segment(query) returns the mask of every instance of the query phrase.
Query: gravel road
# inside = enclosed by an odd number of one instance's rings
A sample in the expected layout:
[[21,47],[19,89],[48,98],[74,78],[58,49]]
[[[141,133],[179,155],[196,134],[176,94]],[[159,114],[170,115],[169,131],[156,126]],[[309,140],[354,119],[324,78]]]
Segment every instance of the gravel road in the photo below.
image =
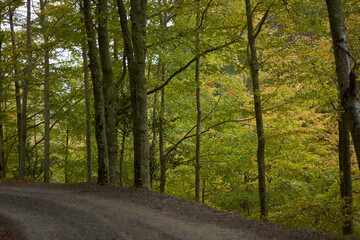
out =
[[194,240],[259,239],[334,239],[329,235],[308,230],[284,231],[277,225],[254,221],[231,214],[222,212],[187,201],[162,195],[142,189],[126,188],[120,188],[112,186],[101,187],[94,184],[45,184],[23,183],[0,183],[0,222],[15,239],[44,240],[69,240],[74,239],[78,240],[85,239],[89,240],[132,239],[154,239],[159,240],[164,239],[168,240],[175,239]]

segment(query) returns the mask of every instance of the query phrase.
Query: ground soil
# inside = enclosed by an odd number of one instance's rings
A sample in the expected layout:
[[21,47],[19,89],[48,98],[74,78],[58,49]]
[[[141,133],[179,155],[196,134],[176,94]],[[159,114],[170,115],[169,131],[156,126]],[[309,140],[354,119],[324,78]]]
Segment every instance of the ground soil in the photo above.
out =
[[174,239],[195,240],[204,239],[208,240],[245,239],[273,240],[288,239],[342,239],[342,237],[305,229],[291,229],[273,224],[255,221],[229,213],[223,212],[192,202],[160,194],[143,189],[117,187],[113,186],[101,186],[94,184],[47,184],[33,183],[1,182],[0,187],[0,240],[43,240],[52,239],[56,240],[85,239],[89,240],[96,239],[102,240],[121,239],[153,239],[159,240],[164,239],[169,240]]

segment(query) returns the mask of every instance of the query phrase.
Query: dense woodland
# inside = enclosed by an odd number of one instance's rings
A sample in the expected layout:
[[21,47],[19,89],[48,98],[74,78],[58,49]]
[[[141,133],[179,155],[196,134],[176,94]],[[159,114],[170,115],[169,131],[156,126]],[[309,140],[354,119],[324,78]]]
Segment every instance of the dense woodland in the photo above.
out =
[[360,134],[357,114],[360,108],[356,86],[357,69],[360,58],[360,0],[281,0],[118,0],[114,1],[100,0],[2,0],[0,4],[0,174],[3,179],[20,179],[51,183],[94,182],[101,184],[143,187],[249,217],[294,227],[304,227],[323,231],[360,236],[360,174],[358,161],[360,154]]

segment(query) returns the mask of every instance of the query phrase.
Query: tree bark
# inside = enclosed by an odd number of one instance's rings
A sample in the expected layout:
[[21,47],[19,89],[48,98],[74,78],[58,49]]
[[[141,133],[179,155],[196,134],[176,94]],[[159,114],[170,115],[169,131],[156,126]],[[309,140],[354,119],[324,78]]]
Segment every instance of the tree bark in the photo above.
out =
[[[166,178],[167,162],[166,157],[164,153],[164,147],[165,149],[164,143],[165,135],[164,137],[165,123],[165,107],[166,103],[165,92],[165,88],[162,88],[161,91],[160,103],[159,124],[159,147],[160,169],[160,193],[165,193],[166,185]],[[162,84],[166,81],[167,70],[166,59],[166,47],[162,45],[162,51],[159,58],[159,74]],[[168,14],[164,13],[160,15],[160,24],[164,31],[163,31],[166,38],[167,30],[167,24],[169,20],[167,15]],[[163,1],[164,5],[168,3],[167,1]],[[158,2],[161,4],[161,1]]]
[[360,169],[360,108],[359,97],[356,88],[356,77],[357,65],[351,72],[346,32],[343,13],[340,0],[326,0],[327,5],[334,50],[336,70],[340,91],[340,97],[343,109],[345,110],[346,119],[354,144],[354,146],[359,167]]
[[49,46],[49,38],[47,32],[47,27],[46,20],[45,9],[47,2],[46,0],[40,0],[40,6],[41,10],[40,19],[45,48],[44,51],[44,182],[50,182],[50,84],[49,80],[50,70],[50,66],[49,61],[50,57]]
[[10,33],[11,31],[12,56],[12,59],[14,63],[13,67],[14,71],[15,87],[16,105],[17,119],[17,132],[18,148],[18,152],[20,152],[21,138],[21,100],[20,87],[19,80],[18,59],[16,51],[17,49],[15,36],[14,25],[13,19],[14,9],[9,10]]
[[91,0],[83,0],[84,5],[83,8],[85,24],[87,34],[88,38],[88,46],[90,63],[89,66],[91,73],[92,80],[93,86],[94,97],[95,117],[95,131],[98,150],[98,184],[105,184],[109,183],[109,178],[108,174],[109,170],[108,151],[106,133],[105,112],[105,108],[103,92],[103,85],[101,79],[99,59],[98,49],[96,48],[95,33],[93,27],[93,23],[91,5]]
[[356,87],[356,79],[350,79],[351,72],[349,56],[347,54],[348,49],[345,25],[340,0],[326,0],[327,4],[334,51],[340,98],[342,107],[345,111],[340,115],[341,119],[339,125],[339,149],[340,181],[342,204],[342,213],[345,220],[343,224],[343,234],[350,235],[353,233],[352,210],[352,182],[351,177],[350,142],[348,132],[351,131],[357,158],[360,166],[360,114],[360,107]]
[[166,158],[164,152],[164,133],[165,105],[165,88],[161,89],[161,102],[159,118],[159,147],[160,167],[160,193],[165,193],[166,181],[166,167],[167,169]]
[[207,180],[203,179],[202,194],[202,204],[205,205],[206,190],[206,181]]
[[[200,57],[198,57],[195,62],[195,71],[196,93],[196,102],[197,110],[196,133],[196,145],[195,168],[195,201],[199,203],[200,201],[200,187],[201,181],[200,177],[201,161],[201,91],[200,86],[201,88],[200,75]],[[199,56],[200,34],[198,30],[196,34],[195,47],[196,55]],[[197,12],[196,27],[200,29],[200,0],[197,0],[198,6]]]
[[350,144],[350,140],[348,127],[346,124],[346,118],[344,113],[341,114],[341,119],[339,122],[339,158],[340,180],[340,190],[341,194],[342,204],[341,208],[344,221],[343,224],[343,235],[351,235],[353,232],[353,228],[352,205],[352,186],[351,167]]
[[257,159],[259,182],[259,189],[261,216],[262,220],[266,220],[268,210],[267,201],[266,189],[265,168],[265,142],[262,116],[261,97],[259,82],[259,76],[258,63],[256,51],[255,41],[256,37],[254,34],[251,5],[251,0],[245,0],[246,6],[247,21],[248,33],[248,41],[250,53],[249,60],[251,71],[251,75],[253,86],[253,90],[255,110],[256,124],[258,142],[257,151]]
[[156,150],[156,145],[158,141],[158,123],[157,125],[158,119],[158,94],[155,93],[154,96],[153,108],[152,117],[152,130],[153,136],[152,141],[150,147],[149,153],[150,165],[150,173],[151,189],[152,187],[153,181],[153,177],[155,173],[156,169],[156,160],[155,156]]
[[109,163],[109,177],[110,183],[118,184],[119,180],[118,173],[119,175],[117,164],[117,153],[118,149],[117,142],[117,103],[116,99],[117,95],[117,91],[116,87],[114,83],[114,76],[111,63],[110,56],[109,44],[108,39],[108,30],[107,26],[108,16],[108,0],[99,0],[97,5],[98,27],[98,37],[99,45],[100,61],[102,73],[102,81],[104,86],[103,91],[104,95],[105,111],[106,132],[108,153]]
[[6,176],[6,169],[4,157],[3,146],[3,123],[2,119],[3,111],[2,113],[3,86],[3,80],[2,61],[2,46],[4,36],[2,33],[2,21],[0,18],[0,178],[2,178]]
[[20,141],[19,154],[19,174],[18,179],[24,179],[25,175],[25,169],[26,153],[27,155],[26,149],[27,127],[26,128],[27,122],[27,101],[29,85],[32,75],[33,62],[32,55],[32,46],[31,23],[31,0],[27,0],[27,19],[26,32],[27,38],[26,47],[28,55],[26,74],[24,79],[22,96],[21,115]]
[[123,165],[125,149],[125,145],[127,130],[126,122],[126,118],[124,118],[122,133],[122,138],[120,154],[119,169],[119,185],[122,186],[123,186],[123,174],[122,176],[123,170]]
[[147,0],[131,0],[131,7],[130,16],[132,25],[131,34],[128,26],[126,10],[122,0],[117,0],[120,19],[126,55],[128,60],[129,78],[130,82],[131,100],[133,115],[134,156],[134,183],[135,187],[142,187],[150,189],[149,158],[149,145],[147,125],[147,98],[146,85],[145,68],[146,46],[146,40]]
[[70,135],[70,131],[69,127],[67,127],[66,132],[66,137],[65,148],[64,165],[64,171],[65,179],[65,183],[70,183],[69,174],[68,170],[69,170],[68,164],[69,158],[68,160],[69,154],[69,147]]
[[91,160],[92,156],[91,151],[91,138],[90,111],[89,80],[88,64],[88,60],[86,50],[86,44],[84,39],[83,46],[82,54],[83,60],[84,84],[85,96],[85,108],[86,128],[86,144],[87,174],[87,182],[91,183],[93,181],[92,176],[92,164]]

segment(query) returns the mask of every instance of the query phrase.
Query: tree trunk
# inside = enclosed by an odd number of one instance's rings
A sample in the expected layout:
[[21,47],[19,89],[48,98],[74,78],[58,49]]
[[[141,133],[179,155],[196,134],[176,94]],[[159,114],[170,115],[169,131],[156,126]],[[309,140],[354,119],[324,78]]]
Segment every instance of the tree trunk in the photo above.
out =
[[66,139],[65,148],[64,165],[64,171],[65,179],[65,183],[69,183],[70,179],[69,178],[69,174],[68,170],[69,170],[68,164],[69,158],[68,160],[69,154],[69,145],[70,137],[70,133],[69,126],[66,130]]
[[166,164],[166,160],[164,152],[164,129],[165,109],[165,90],[163,87],[161,90],[161,102],[159,118],[159,147],[160,167],[160,193],[165,193],[166,181],[166,168],[167,168]]
[[359,167],[360,169],[360,108],[359,97],[356,88],[356,71],[358,66],[354,67],[354,71],[351,71],[350,64],[345,24],[340,0],[326,0],[327,5],[334,50],[336,70],[340,91],[340,97],[343,109],[344,109],[348,125],[353,141]]
[[47,27],[46,20],[45,9],[47,2],[46,0],[40,0],[40,7],[41,9],[40,20],[42,31],[44,42],[45,49],[44,50],[44,72],[45,70],[44,77],[44,182],[50,182],[50,85],[49,81],[50,67],[49,61],[50,57],[49,50],[49,38],[47,32]]
[[120,153],[119,170],[119,185],[122,186],[123,186],[123,175],[122,177],[123,170],[123,166],[124,156],[125,148],[126,134],[127,130],[126,123],[126,118],[124,118],[124,120],[122,132],[122,136],[121,149]]
[[[39,158],[38,150],[36,147],[34,150],[35,153],[34,154],[35,160],[33,165],[32,167],[30,163],[27,172],[27,176],[32,177],[32,180],[35,180],[36,178],[37,169],[37,165]],[[33,133],[33,137],[35,144],[37,141],[37,133],[36,129]],[[39,169],[40,175],[41,175],[43,171],[43,165],[41,162],[40,171]],[[34,119],[33,123],[36,124],[36,117],[34,117]]]
[[126,55],[127,54],[131,95],[131,101],[133,113],[133,125],[134,147],[134,183],[135,187],[142,187],[150,189],[149,158],[149,145],[147,125],[147,101],[146,80],[145,73],[146,39],[147,0],[131,0],[131,7],[130,16],[132,24],[131,33],[128,26],[126,10],[122,0],[117,0],[120,19]]
[[149,163],[149,155],[147,123],[147,96],[145,72],[146,43],[145,40],[146,35],[147,1],[143,0],[138,1],[132,0],[131,3],[131,10],[130,14],[132,23],[132,40],[135,65],[129,69],[129,76],[135,88],[135,94],[132,98],[134,122],[134,128],[133,132],[134,136],[134,154],[135,186],[140,187],[150,188]]
[[156,93],[154,93],[154,98],[152,118],[152,128],[153,136],[152,141],[150,147],[149,153],[150,165],[150,174],[151,187],[152,189],[153,178],[154,173],[155,175],[156,165],[155,155],[156,151],[156,145],[158,141],[158,123],[157,125],[158,117],[157,109],[158,107],[158,94]]
[[12,54],[12,59],[14,63],[13,67],[14,71],[15,87],[16,102],[17,122],[18,152],[20,152],[21,138],[21,96],[20,91],[19,76],[18,63],[16,49],[17,48],[16,43],[14,27],[13,16],[14,11],[12,8],[9,12],[10,31],[11,33]]
[[110,183],[118,184],[119,179],[118,175],[117,158],[117,153],[118,149],[117,142],[117,113],[116,109],[117,105],[116,97],[117,95],[117,91],[114,83],[114,79],[112,67],[110,57],[110,52],[108,38],[108,27],[107,29],[108,11],[107,0],[99,0],[97,8],[98,22],[98,36],[99,44],[100,60],[102,72],[102,81],[104,85],[103,91],[104,93],[105,113],[106,129],[107,145],[108,149],[109,167],[109,177]]
[[27,32],[26,30],[27,40],[26,47],[28,55],[26,74],[26,76],[24,79],[22,96],[21,117],[20,139],[19,156],[19,174],[18,179],[24,179],[25,173],[26,149],[27,127],[27,100],[29,85],[29,83],[32,77],[32,70],[33,66],[32,57],[32,47],[31,24],[31,0],[27,0]]
[[203,182],[202,191],[202,204],[204,205],[205,204],[205,200],[206,188],[206,181],[204,178]]
[[351,167],[350,144],[349,130],[346,124],[346,118],[344,113],[341,114],[341,119],[339,122],[339,157],[340,179],[340,188],[342,203],[342,213],[344,221],[343,224],[343,235],[351,235],[353,232],[353,228],[352,205],[352,186]]
[[341,120],[339,124],[339,157],[342,205],[342,211],[344,219],[343,232],[345,235],[349,235],[353,233],[352,211],[352,192],[351,169],[350,152],[349,147],[350,145],[348,131],[351,131],[357,158],[360,166],[360,107],[356,87],[356,82],[355,75],[352,80],[350,76],[351,71],[349,57],[347,54],[348,49],[345,24],[340,0],[326,0],[328,12],[333,43],[336,66],[336,71],[338,80],[339,94],[344,111],[341,115]]
[[257,135],[258,139],[257,156],[258,169],[259,183],[259,189],[261,216],[262,220],[266,220],[268,210],[267,201],[266,189],[265,168],[265,140],[264,135],[262,114],[261,101],[261,96],[259,82],[259,74],[257,57],[255,43],[256,36],[254,34],[252,15],[251,4],[250,0],[245,0],[246,6],[247,21],[248,33],[248,42],[250,51],[249,62],[251,69],[251,74],[253,86],[253,90],[255,110],[256,123]]
[[94,96],[95,118],[95,130],[96,138],[98,149],[98,184],[105,184],[109,183],[109,178],[108,174],[109,170],[108,151],[105,125],[105,109],[103,91],[103,85],[101,79],[99,59],[98,49],[96,48],[95,33],[93,27],[91,4],[91,0],[83,0],[84,5],[83,8],[85,24],[88,40],[89,57],[90,61],[89,67],[91,72],[93,87]]
[[4,157],[3,148],[3,127],[2,114],[3,116],[2,107],[2,103],[3,95],[2,97],[3,91],[3,82],[2,59],[2,45],[4,36],[2,33],[2,22],[0,18],[0,178],[2,178],[6,176],[6,169]]
[[86,45],[85,40],[84,38],[82,54],[83,58],[83,65],[84,79],[85,97],[85,101],[86,133],[86,144],[87,174],[87,182],[91,183],[93,181],[92,178],[92,172],[91,151],[91,133],[90,116],[91,118],[90,111],[90,106],[89,85],[89,81],[88,62],[86,50]]
[[[161,98],[159,118],[159,147],[160,169],[160,193],[165,193],[166,185],[166,176],[167,164],[166,157],[164,153],[164,143],[165,113],[165,90],[163,87],[161,90]],[[166,82],[166,76],[167,72],[166,67],[166,47],[162,45],[162,52],[159,59],[159,75],[162,83]],[[163,29],[164,36],[167,34],[167,24],[169,20],[167,15],[168,14],[164,13],[160,15],[160,24]],[[163,1],[163,4],[167,4],[167,1]],[[159,5],[162,2],[159,0]]]
[[[195,201],[199,203],[200,201],[200,181],[201,181],[200,177],[201,161],[200,157],[201,151],[201,93],[200,86],[201,88],[200,75],[200,58],[199,56],[196,60],[195,64],[195,71],[196,93],[197,116],[196,127],[196,146],[195,169]],[[199,31],[197,31],[196,36],[196,40],[195,45],[196,53],[197,57],[199,55],[200,35]],[[197,0],[198,4],[196,27],[199,28],[200,26],[200,0]]]

